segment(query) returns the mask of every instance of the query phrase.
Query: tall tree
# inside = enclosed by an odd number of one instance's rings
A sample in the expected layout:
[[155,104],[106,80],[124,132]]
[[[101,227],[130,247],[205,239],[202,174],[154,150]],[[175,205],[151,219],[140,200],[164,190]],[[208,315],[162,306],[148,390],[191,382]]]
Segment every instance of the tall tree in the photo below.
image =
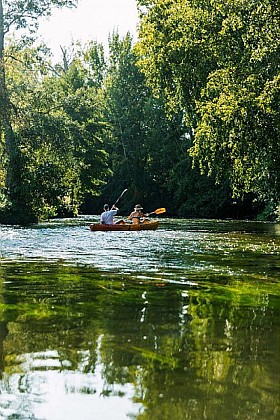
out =
[[129,187],[129,195],[133,201],[143,201],[145,195],[147,179],[147,173],[145,170],[147,158],[147,149],[145,127],[144,107],[148,94],[144,76],[139,71],[136,65],[136,57],[133,51],[132,44],[132,37],[128,34],[122,40],[116,32],[111,37],[109,44],[110,49],[109,66],[105,83],[106,95],[106,106],[107,118],[113,128],[113,137],[111,143],[108,143],[108,147],[111,157],[111,165],[113,172],[113,178],[110,179],[109,187],[113,192],[117,189],[121,190],[125,187]]
[[53,7],[73,7],[78,2],[75,0],[34,0],[24,2],[20,0],[0,0],[0,101],[1,105],[0,110],[0,136],[5,145],[5,152],[7,161],[5,179],[5,196],[6,200],[4,204],[6,207],[10,207],[12,213],[16,213],[20,205],[22,212],[28,213],[28,208],[24,209],[24,202],[22,203],[18,194],[21,176],[20,157],[20,151],[13,128],[11,115],[14,109],[15,104],[12,104],[9,97],[6,83],[5,68],[6,63],[5,54],[5,38],[11,29],[19,30],[20,29],[28,29],[31,34],[35,32],[38,27],[40,17],[50,15]]
[[7,62],[7,75],[9,96],[13,102],[16,98],[18,106],[17,114],[13,119],[14,132],[20,150],[18,162],[21,168],[18,189],[18,195],[28,208],[29,212],[39,218],[44,218],[59,214],[76,214],[86,193],[91,194],[96,194],[100,184],[107,171],[106,160],[106,154],[103,147],[102,139],[107,136],[108,128],[104,121],[103,113],[104,108],[102,90],[92,68],[82,60],[82,53],[77,51],[71,62],[64,66],[56,66],[55,72],[50,70],[46,54],[38,48],[25,48],[20,50],[17,43],[9,45],[8,52],[14,59]]
[[108,179],[108,185],[105,191],[109,195],[114,194],[116,189],[129,188],[129,192],[126,196],[127,205],[125,210],[130,210],[136,202],[140,202],[145,206],[163,205],[168,202],[167,183],[168,174],[172,165],[172,159],[176,160],[177,150],[173,145],[179,139],[183,132],[181,112],[167,119],[163,98],[154,98],[151,90],[146,84],[146,79],[137,66],[137,59],[130,34],[121,39],[118,34],[113,34],[110,43],[109,65],[105,85],[106,109],[108,120],[112,127],[112,138],[108,145],[113,176]]
[[177,105],[167,116],[164,95],[155,96],[146,83],[146,79],[140,71],[137,62],[138,58],[136,54],[129,35],[122,39],[115,33],[110,44],[109,66],[105,85],[106,93],[106,111],[108,119],[112,127],[112,136],[111,141],[107,141],[106,149],[109,153],[111,166],[113,175],[108,177],[103,193],[113,201],[117,189],[130,188],[121,210],[128,211],[136,202],[140,202],[147,208],[160,207],[164,206],[168,208],[169,214],[192,217],[205,216],[217,216],[229,198],[229,185],[224,185],[218,189],[214,184],[213,177],[200,176],[198,170],[193,170],[191,160],[186,151],[192,144],[192,132],[187,129],[183,121],[183,113]]
[[217,181],[229,180],[235,195],[240,196],[252,191],[262,200],[280,201],[280,181],[279,106],[279,86],[280,69],[279,62],[280,38],[279,1],[269,0],[251,0],[244,2],[237,0],[189,0],[139,0],[138,4],[142,14],[140,29],[140,40],[137,46],[140,58],[140,62],[149,83],[157,93],[163,91],[171,110],[179,102],[185,115],[186,123],[194,133],[194,145],[191,150],[192,156],[204,172],[215,175]]

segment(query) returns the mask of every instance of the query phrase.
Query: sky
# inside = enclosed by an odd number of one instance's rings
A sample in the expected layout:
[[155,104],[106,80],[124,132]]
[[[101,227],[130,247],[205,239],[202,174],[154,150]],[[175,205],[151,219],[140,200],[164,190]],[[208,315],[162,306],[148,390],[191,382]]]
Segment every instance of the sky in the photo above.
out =
[[136,0],[79,0],[77,9],[55,9],[51,17],[40,21],[38,34],[51,50],[55,60],[59,60],[61,55],[60,50],[60,46],[65,47],[70,46],[72,40],[85,42],[92,40],[102,43],[106,47],[108,43],[108,36],[116,29],[122,37],[129,31],[135,40],[136,38],[138,17]]

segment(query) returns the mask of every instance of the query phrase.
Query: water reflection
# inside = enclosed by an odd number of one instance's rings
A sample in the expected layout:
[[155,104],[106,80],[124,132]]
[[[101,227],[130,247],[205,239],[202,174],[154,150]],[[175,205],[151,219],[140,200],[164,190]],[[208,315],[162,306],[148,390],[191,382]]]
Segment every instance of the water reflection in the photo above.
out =
[[78,419],[108,418],[117,419],[125,418],[127,413],[136,414],[140,412],[140,404],[132,403],[134,388],[132,384],[127,383],[123,384],[119,383],[108,384],[102,373],[105,369],[97,348],[95,352],[97,359],[93,372],[87,370],[93,368],[91,350],[77,352],[78,360],[75,370],[71,366],[71,362],[67,360],[61,360],[61,356],[57,352],[51,351],[21,355],[14,363],[18,363],[15,373],[5,374],[2,380],[1,393],[1,418],[15,418],[56,419]]
[[[152,235],[127,232],[123,235],[92,234],[84,224],[45,226],[27,229],[2,228],[0,279],[0,418],[43,419],[117,419],[136,418],[141,420],[182,419],[256,419],[279,419],[280,314],[279,263],[280,238],[264,225],[260,231],[237,229],[237,223],[223,222],[218,229],[215,221],[211,232],[210,221],[189,223],[193,228],[187,229],[184,222],[170,221],[162,224],[161,228]],[[114,258],[108,257],[107,249],[115,251]],[[133,243],[135,251],[128,253]]]

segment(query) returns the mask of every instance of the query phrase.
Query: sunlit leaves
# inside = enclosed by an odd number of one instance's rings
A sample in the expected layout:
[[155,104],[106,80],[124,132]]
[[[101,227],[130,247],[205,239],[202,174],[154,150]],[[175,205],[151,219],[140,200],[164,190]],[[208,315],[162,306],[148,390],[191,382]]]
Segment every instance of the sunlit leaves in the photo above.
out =
[[102,143],[103,139],[108,130],[108,126],[104,122],[103,95],[99,88],[100,80],[96,85],[90,70],[94,68],[94,63],[87,63],[79,59],[79,53],[66,69],[60,69],[60,75],[57,67],[53,73],[50,64],[39,50],[30,48],[18,51],[14,48],[7,67],[7,77],[10,96],[16,110],[13,120],[14,131],[17,135],[22,164],[21,183],[19,193],[23,195],[31,211],[41,218],[52,216],[58,213],[76,214],[83,198],[86,193],[96,194],[103,177],[107,172],[107,156]]
[[194,144],[191,152],[202,171],[215,174],[218,181],[229,179],[235,195],[241,195],[252,190],[259,198],[279,200],[280,183],[279,156],[279,85],[279,54],[280,44],[279,3],[269,0],[262,1],[218,0],[186,1],[180,0],[172,1],[154,0],[145,2],[138,2],[143,11],[140,29],[140,40],[137,47],[139,62],[150,84],[156,93],[163,92],[171,110],[179,103],[185,114],[185,121],[195,131]]

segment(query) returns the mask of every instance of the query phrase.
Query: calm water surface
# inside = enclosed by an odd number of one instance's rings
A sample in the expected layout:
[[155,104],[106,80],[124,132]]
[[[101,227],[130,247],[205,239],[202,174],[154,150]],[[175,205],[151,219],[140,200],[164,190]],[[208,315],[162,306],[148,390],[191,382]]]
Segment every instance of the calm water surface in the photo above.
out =
[[280,224],[250,222],[161,219],[160,228],[154,232],[89,232],[88,225],[96,218],[84,216],[76,219],[59,220],[26,228],[0,226],[0,419],[68,420],[107,419],[168,420],[195,419],[280,419]]

